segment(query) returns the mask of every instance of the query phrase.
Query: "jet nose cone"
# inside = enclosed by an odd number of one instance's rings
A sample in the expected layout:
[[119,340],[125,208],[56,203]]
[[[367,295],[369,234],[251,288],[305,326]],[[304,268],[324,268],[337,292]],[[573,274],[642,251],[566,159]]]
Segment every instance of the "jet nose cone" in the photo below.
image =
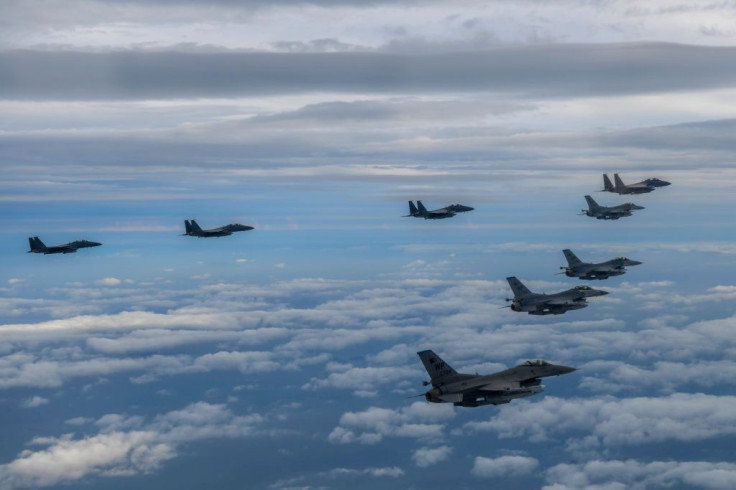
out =
[[632,260],[628,259],[626,265],[631,266],[640,265],[643,263],[640,261]]
[[92,247],[101,246],[102,244],[98,242],[88,242],[88,246]]
[[577,371],[577,368],[566,366],[559,365],[558,368],[560,372],[560,374],[566,374],[571,373]]
[[645,209],[645,207],[637,205],[633,205],[632,208],[633,209],[637,210],[641,210]]
[[671,183],[666,181],[660,180],[659,183],[660,186],[667,186],[671,185]]

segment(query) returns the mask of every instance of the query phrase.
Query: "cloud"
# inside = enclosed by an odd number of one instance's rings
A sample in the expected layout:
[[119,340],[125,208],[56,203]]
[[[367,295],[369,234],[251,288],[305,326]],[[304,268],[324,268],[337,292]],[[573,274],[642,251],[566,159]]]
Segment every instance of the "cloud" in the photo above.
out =
[[60,437],[44,437],[31,440],[31,446],[47,446],[43,449],[22,451],[15,460],[0,466],[0,486],[10,489],[30,486],[43,487],[73,482],[92,474],[106,476],[130,476],[154,472],[165,462],[177,456],[177,451],[182,445],[205,439],[218,438],[232,438],[253,436],[265,420],[258,413],[242,416],[235,415],[223,405],[214,405],[198,401],[183,408],[160,415],[147,422],[142,417],[130,417],[123,414],[109,414],[97,420],[100,432],[94,435],[76,438],[71,433]]
[[736,48],[696,46],[658,43],[602,44],[572,44],[502,47],[493,50],[419,55],[368,53],[219,53],[215,54],[119,52],[99,53],[20,51],[0,51],[0,84],[7,98],[59,100],[146,99],[200,97],[227,97],[324,91],[366,93],[487,91],[541,97],[615,95],[715,88],[733,86],[736,81]]
[[121,284],[122,282],[121,280],[116,278],[110,277],[95,281],[96,286],[97,285],[104,286],[116,286]]
[[426,468],[434,465],[440,462],[447,460],[452,452],[452,448],[448,446],[440,446],[438,447],[428,448],[426,447],[415,450],[412,455],[412,459],[416,465],[421,468]]
[[631,459],[627,460],[594,460],[579,464],[560,464],[549,468],[546,472],[547,486],[542,487],[546,490],[566,490],[597,488],[670,488],[674,486],[720,490],[732,489],[736,484],[736,464],[728,462],[666,461],[642,462]]
[[325,474],[332,478],[339,478],[347,476],[361,476],[384,477],[398,478],[404,475],[404,470],[394,466],[392,467],[378,467],[361,469],[343,468],[337,468],[329,471]]
[[338,426],[334,428],[328,437],[329,442],[341,444],[376,444],[382,441],[384,437],[401,437],[438,440],[442,438],[442,434],[444,427],[442,423],[454,418],[453,406],[444,405],[430,405],[423,402],[416,402],[409,406],[398,410],[394,410],[376,407],[371,407],[361,412],[347,412],[342,415]]
[[541,442],[560,434],[567,434],[567,450],[575,452],[626,446],[636,446],[668,441],[693,442],[736,434],[735,422],[736,414],[730,409],[736,398],[731,396],[677,393],[666,397],[654,398],[643,397],[620,399],[611,397],[566,399],[547,397],[538,402],[517,401],[511,408],[504,407],[486,422],[469,422],[463,427],[470,432],[494,432],[501,438],[526,437],[532,442]]
[[[267,286],[229,283],[203,284],[186,291],[137,288],[58,288],[53,302],[17,300],[6,302],[6,309],[31,312],[63,309],[72,304],[75,309],[126,309],[138,304],[141,310],[97,315],[78,315],[60,319],[0,325],[0,341],[8,355],[0,359],[0,387],[23,386],[56,387],[73,378],[133,373],[135,382],[150,381],[165,376],[217,370],[254,371],[293,370],[329,360],[335,353],[371,343],[381,350],[360,363],[350,363],[339,369],[329,368],[324,376],[314,374],[298,383],[306,390],[351,389],[361,396],[378,395],[387,387],[398,388],[402,382],[422,379],[425,375],[414,354],[422,348],[443,345],[441,355],[458,370],[492,372],[527,358],[545,357],[549,360],[583,368],[581,387],[599,392],[648,391],[671,392],[686,384],[714,387],[736,364],[730,357],[732,317],[688,323],[688,316],[679,314],[681,308],[704,303],[698,299],[707,295],[709,303],[729,301],[733,295],[733,286],[722,284],[693,295],[678,294],[680,306],[672,304],[665,316],[645,318],[637,330],[630,329],[626,318],[574,319],[540,319],[496,309],[509,290],[504,281],[411,279],[364,281],[335,281],[304,279],[274,283]],[[642,283],[623,283],[611,289],[625,301],[665,301],[678,286],[666,280]],[[545,289],[565,287],[561,282],[533,281],[531,285]],[[37,348],[65,342],[72,350]],[[504,349],[489,356],[487,345],[504,345]],[[201,350],[197,356],[181,353],[191,345]],[[161,353],[153,356],[134,356],[135,353]],[[309,298],[310,307],[301,306],[304,298]]]
[[539,466],[539,462],[536,458],[524,456],[512,456],[503,456],[496,458],[489,458],[479,456],[475,458],[473,467],[471,472],[474,476],[482,478],[499,478],[516,477],[528,475],[535,471]]
[[48,399],[36,395],[24,401],[22,405],[27,408],[33,408],[41,406],[49,403]]
[[691,363],[659,361],[650,366],[646,365],[639,366],[621,361],[592,361],[581,367],[583,372],[594,374],[594,376],[584,376],[579,387],[596,392],[618,393],[631,392],[633,388],[639,391],[658,392],[671,392],[684,385],[694,385],[704,387],[711,387],[726,384],[736,376],[736,362],[732,360],[711,361],[707,360],[699,360]]
[[418,370],[414,368],[386,367],[371,367],[357,368],[353,367],[345,371],[336,373],[332,373],[325,379],[312,378],[309,382],[303,385],[302,389],[310,389],[314,390],[327,387],[348,389],[365,388],[372,388],[391,383],[410,377]]
[[351,468],[342,467],[329,470],[311,475],[305,475],[292,478],[284,479],[279,480],[269,486],[269,488],[281,489],[312,488],[311,485],[304,485],[304,481],[310,481],[314,479],[321,480],[352,479],[359,481],[364,481],[365,477],[382,478],[399,478],[404,476],[405,472],[401,468],[395,466],[385,467]]

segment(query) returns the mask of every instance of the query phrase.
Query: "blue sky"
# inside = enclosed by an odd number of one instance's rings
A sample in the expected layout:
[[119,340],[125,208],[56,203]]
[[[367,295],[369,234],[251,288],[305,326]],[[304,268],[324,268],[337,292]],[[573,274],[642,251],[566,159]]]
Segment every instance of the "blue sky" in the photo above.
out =
[[[61,0],[41,3],[9,2],[0,23],[0,221],[0,488],[360,488],[476,487],[569,489],[668,488],[730,489],[736,486],[735,338],[734,139],[736,34],[731,4],[552,1],[356,2],[345,0],[238,2]],[[432,348],[459,371],[490,373],[535,357],[580,368],[574,374],[546,380],[543,394],[496,407],[463,409],[406,398],[423,392],[426,376],[415,352]],[[516,274],[534,290],[551,292],[582,283],[558,274],[564,247],[593,262],[623,255],[644,262],[621,277],[590,283],[612,293],[564,316],[532,317],[502,308],[510,292],[504,277]],[[627,183],[657,176],[674,185],[630,199],[601,192],[603,173],[619,172]],[[587,193],[609,206],[630,200],[647,208],[614,223],[579,216]],[[476,211],[436,222],[404,218],[409,200],[422,199],[430,209],[460,201]],[[105,245],[66,256],[27,254],[27,237],[40,236],[49,246],[83,238]],[[257,229],[220,239],[184,238],[184,218],[211,228],[236,221]]]

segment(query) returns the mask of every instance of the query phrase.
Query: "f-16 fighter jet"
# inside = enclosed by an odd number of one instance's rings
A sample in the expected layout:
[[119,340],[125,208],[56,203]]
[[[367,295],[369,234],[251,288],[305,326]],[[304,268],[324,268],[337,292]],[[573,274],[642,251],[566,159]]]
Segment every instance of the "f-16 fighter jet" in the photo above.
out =
[[588,263],[582,262],[569,248],[562,251],[568,263],[568,267],[559,267],[565,270],[565,274],[569,277],[576,277],[586,280],[600,279],[601,280],[626,273],[625,266],[631,266],[640,265],[642,262],[629,259],[625,257],[619,257],[600,263]]
[[48,247],[41,241],[39,237],[29,237],[30,249],[28,253],[60,254],[76,253],[77,249],[100,246],[101,243],[84,240],[79,240],[61,245]]
[[508,277],[507,280],[514,294],[514,299],[507,298],[506,302],[512,302],[510,308],[517,312],[526,312],[531,315],[555,315],[562,314],[570,310],[580,309],[588,306],[585,298],[606,295],[607,291],[597,290],[585,285],[577,286],[571,289],[553,294],[533,293],[515,277]]
[[230,224],[217,228],[207,230],[203,230],[193,218],[191,221],[185,219],[185,225],[186,231],[185,236],[208,237],[215,237],[228,236],[235,232],[253,230],[253,227],[240,224]]
[[628,185],[624,184],[618,174],[614,174],[614,179],[615,185],[612,184],[607,174],[603,174],[604,187],[604,191],[616,193],[620,195],[625,194],[639,194],[651,192],[658,187],[662,187],[670,185],[670,183],[656,178],[645,179],[644,181]]
[[458,204],[450,205],[446,207],[431,211],[428,211],[424,206],[421,201],[417,201],[417,205],[416,207],[412,201],[409,201],[409,206],[410,214],[403,217],[412,217],[428,219],[441,219],[454,217],[458,213],[471,211],[475,208]]
[[582,214],[602,220],[616,220],[622,217],[631,216],[633,210],[640,210],[645,208],[632,203],[627,203],[611,207],[601,206],[590,196],[586,194],[585,198],[588,204],[589,209],[585,210],[582,210]]
[[530,396],[544,391],[540,378],[572,373],[576,368],[560,365],[555,365],[542,360],[529,360],[515,367],[489,375],[468,374],[458,373],[431,350],[417,352],[432,381],[422,383],[426,386],[431,383],[432,388],[423,395],[428,402],[439,403],[452,403],[456,406],[475,407],[491,404],[495,405],[509,403],[512,399]]

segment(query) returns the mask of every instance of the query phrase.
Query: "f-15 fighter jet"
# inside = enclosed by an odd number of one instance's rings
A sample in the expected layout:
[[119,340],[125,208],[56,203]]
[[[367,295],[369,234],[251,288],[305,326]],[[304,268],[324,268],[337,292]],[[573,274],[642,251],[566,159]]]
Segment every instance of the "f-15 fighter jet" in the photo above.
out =
[[670,183],[656,178],[651,178],[637,183],[625,185],[618,174],[614,174],[614,179],[615,185],[612,184],[607,174],[603,174],[604,188],[603,190],[621,195],[624,194],[639,194],[651,192],[658,187],[662,187],[670,185]]
[[239,224],[230,224],[217,228],[206,230],[204,230],[198,225],[196,221],[192,219],[191,221],[185,219],[185,227],[186,231],[185,236],[208,237],[215,237],[228,236],[235,232],[253,230],[254,228],[250,226]]
[[48,247],[41,241],[39,237],[29,237],[30,249],[28,253],[57,254],[61,254],[76,253],[77,249],[100,246],[101,243],[84,240],[79,240],[61,245]]
[[590,209],[582,210],[582,214],[602,220],[616,220],[622,217],[631,216],[633,210],[640,210],[645,208],[632,203],[627,203],[611,207],[601,206],[590,196],[586,194],[585,198]]
[[446,207],[431,211],[427,210],[421,201],[417,201],[416,207],[413,202],[409,200],[409,208],[410,214],[403,217],[412,217],[428,219],[441,219],[454,217],[458,213],[466,212],[474,210],[474,208],[458,204],[450,205]]
[[517,312],[526,312],[531,315],[555,315],[562,314],[570,310],[582,309],[588,306],[585,298],[605,295],[609,293],[583,285],[560,292],[551,294],[533,293],[516,277],[508,277],[507,280],[514,294],[514,299],[507,298],[506,301],[512,302],[510,309]]
[[425,386],[431,384],[432,388],[424,394],[426,401],[434,403],[452,403],[456,406],[475,407],[491,404],[495,405],[509,403],[512,399],[530,396],[542,392],[545,388],[541,383],[541,378],[571,373],[577,369],[571,367],[552,364],[542,360],[529,360],[515,367],[489,375],[468,374],[458,373],[431,350],[426,350],[417,353],[430,377],[430,382],[424,382]]
[[568,263],[568,267],[559,267],[565,270],[565,274],[569,277],[577,277],[584,280],[600,279],[601,280],[626,273],[625,266],[631,266],[640,265],[642,262],[629,259],[625,257],[619,257],[600,263],[588,263],[582,262],[569,248],[562,251]]

